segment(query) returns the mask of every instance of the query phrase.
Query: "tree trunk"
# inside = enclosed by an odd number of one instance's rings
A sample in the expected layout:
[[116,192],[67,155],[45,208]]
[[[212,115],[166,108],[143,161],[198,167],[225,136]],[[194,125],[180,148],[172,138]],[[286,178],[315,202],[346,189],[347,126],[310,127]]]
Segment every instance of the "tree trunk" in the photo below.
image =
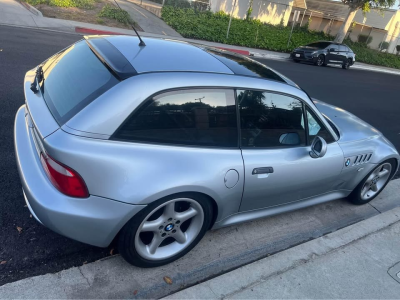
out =
[[334,41],[334,42],[341,43],[342,43],[353,20],[357,12],[358,8],[350,8],[349,12],[346,18],[343,22],[338,32]]

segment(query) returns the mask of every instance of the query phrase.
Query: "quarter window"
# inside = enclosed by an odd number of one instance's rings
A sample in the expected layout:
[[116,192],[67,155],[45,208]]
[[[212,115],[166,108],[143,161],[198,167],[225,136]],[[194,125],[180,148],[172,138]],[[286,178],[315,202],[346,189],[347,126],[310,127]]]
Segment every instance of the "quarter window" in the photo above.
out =
[[329,131],[323,124],[316,116],[314,112],[312,112],[307,106],[306,111],[308,126],[309,144],[311,144],[313,140],[316,136],[319,136],[323,138],[327,143],[331,143],[335,141],[333,137]]
[[302,102],[289,96],[259,91],[245,90],[237,90],[241,129],[241,147],[253,147],[257,148],[272,147],[306,146],[306,134],[304,125],[303,110]]
[[225,147],[238,147],[237,120],[234,94],[234,90],[210,89],[194,89],[168,92],[156,96],[149,100],[125,122],[115,135],[115,138],[124,140],[187,145]]

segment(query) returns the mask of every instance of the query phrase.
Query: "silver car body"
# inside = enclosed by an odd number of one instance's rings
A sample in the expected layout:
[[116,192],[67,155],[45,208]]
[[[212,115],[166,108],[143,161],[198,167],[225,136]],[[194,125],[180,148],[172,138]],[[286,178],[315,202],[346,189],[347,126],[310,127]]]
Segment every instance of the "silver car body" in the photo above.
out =
[[[15,146],[18,166],[27,205],[37,220],[52,230],[76,240],[102,247],[108,246],[124,224],[148,204],[163,197],[180,192],[195,192],[203,194],[212,199],[217,212],[213,229],[296,209],[348,196],[364,177],[380,162],[394,157],[399,163],[400,157],[393,145],[377,130],[353,115],[341,109],[319,101],[312,102],[306,93],[289,80],[285,83],[245,76],[236,75],[221,62],[199,48],[186,43],[146,38],[147,47],[138,47],[136,37],[104,37],[123,54],[137,71],[138,75],[125,79],[93,101],[60,127],[51,114],[40,93],[35,94],[29,88],[35,76],[35,70],[28,71],[25,78],[25,93],[26,105],[22,106],[17,113],[15,123]],[[152,95],[166,90],[197,87],[248,89],[271,91],[290,95],[302,101],[311,108],[337,140],[329,145],[325,157],[315,159],[309,157],[310,146],[279,149],[233,149],[126,142],[111,139],[113,134],[136,108]],[[86,183],[90,196],[84,199],[69,197],[59,192],[51,183],[42,168],[39,155],[41,149],[45,149],[53,158],[77,171]],[[252,175],[253,168],[273,166],[275,173],[266,175]],[[339,137],[324,117],[335,124],[339,131]],[[225,181],[235,180],[235,185],[227,187]],[[349,158],[352,164],[346,168],[345,162]],[[168,53],[167,60],[163,53]]]

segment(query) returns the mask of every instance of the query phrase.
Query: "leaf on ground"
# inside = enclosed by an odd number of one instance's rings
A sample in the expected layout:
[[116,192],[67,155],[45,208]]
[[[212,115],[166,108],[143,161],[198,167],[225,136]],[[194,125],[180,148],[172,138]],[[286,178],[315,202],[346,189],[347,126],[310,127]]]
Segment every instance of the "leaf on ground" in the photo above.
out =
[[83,265],[88,263],[86,262],[88,261],[85,261],[84,260]]
[[110,255],[113,255],[114,251],[114,249],[113,247],[110,251]]
[[16,229],[17,229],[20,234],[22,230],[22,228],[17,226]]
[[0,265],[6,264],[8,262],[6,261],[2,261],[1,260]]
[[166,276],[163,278],[166,283],[170,285],[173,283],[172,279],[170,277]]

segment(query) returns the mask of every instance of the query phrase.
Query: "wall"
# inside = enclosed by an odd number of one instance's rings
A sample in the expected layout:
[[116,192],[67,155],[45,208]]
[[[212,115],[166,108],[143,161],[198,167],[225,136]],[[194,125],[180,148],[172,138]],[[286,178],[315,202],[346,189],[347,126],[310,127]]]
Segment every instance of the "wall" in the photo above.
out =
[[[253,0],[253,10],[251,18],[258,19],[263,22],[272,24],[277,26],[283,19],[283,24],[286,26],[289,20],[290,15],[292,10],[293,0],[276,0],[272,1],[264,0]],[[229,14],[231,13],[235,0],[211,0],[211,11],[215,12],[222,11]],[[249,7],[249,0],[237,0],[235,8],[233,12],[233,17],[238,18],[244,19],[246,17],[247,11]]]

